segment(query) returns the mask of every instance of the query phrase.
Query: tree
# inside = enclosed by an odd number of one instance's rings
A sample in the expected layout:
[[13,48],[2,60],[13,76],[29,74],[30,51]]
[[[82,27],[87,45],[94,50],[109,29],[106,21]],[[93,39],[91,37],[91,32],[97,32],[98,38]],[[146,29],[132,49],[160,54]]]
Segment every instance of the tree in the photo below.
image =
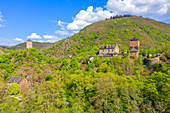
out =
[[50,81],[54,79],[54,76],[52,74],[48,74],[46,77],[46,81]]
[[150,66],[152,61],[149,59],[145,58],[143,62],[144,65]]
[[19,93],[20,87],[17,83],[13,82],[15,83],[12,83],[9,87],[8,92],[9,90],[10,94],[15,95]]
[[90,102],[94,104],[95,109],[99,112],[100,111],[107,113],[108,111],[113,112],[117,112],[119,105],[119,103],[117,99],[116,98],[118,94],[117,93],[114,82],[113,83],[112,78],[108,77],[102,77],[97,81],[96,82],[96,90],[95,94],[91,99],[90,97]]
[[94,63],[89,63],[86,68],[87,71],[91,71],[94,67]]
[[99,66],[98,71],[99,72],[106,72],[107,66],[107,64],[105,63],[103,63]]
[[71,61],[70,65],[71,63],[70,67],[74,70],[76,70],[78,68],[79,64],[78,60],[76,58],[72,58]]
[[39,51],[38,55],[37,59],[38,57],[38,62],[41,62],[43,58],[43,54],[40,52]]

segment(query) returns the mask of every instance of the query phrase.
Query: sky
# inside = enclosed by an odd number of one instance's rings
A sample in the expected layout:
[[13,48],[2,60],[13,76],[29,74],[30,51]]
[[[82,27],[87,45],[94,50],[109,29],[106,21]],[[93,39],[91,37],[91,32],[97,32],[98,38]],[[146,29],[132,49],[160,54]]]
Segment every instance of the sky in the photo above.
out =
[[51,42],[51,43],[55,42],[72,35],[80,31],[84,27],[93,23],[115,15],[128,14],[146,17],[149,18],[168,23],[170,23],[170,0],[0,0],[0,45],[12,46],[17,44],[22,43],[29,39],[40,42]]

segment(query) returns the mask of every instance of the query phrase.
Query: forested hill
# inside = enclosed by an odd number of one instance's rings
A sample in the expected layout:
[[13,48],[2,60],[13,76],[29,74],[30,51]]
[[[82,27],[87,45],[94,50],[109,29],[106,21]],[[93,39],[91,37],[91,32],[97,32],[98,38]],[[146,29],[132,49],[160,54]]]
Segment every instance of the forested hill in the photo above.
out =
[[[39,50],[40,49],[44,47],[50,46],[52,44],[50,43],[45,43],[37,42],[33,42],[33,47]],[[10,47],[7,48],[15,50],[22,49],[26,49],[26,42],[22,43],[21,43],[17,45]]]
[[46,48],[45,54],[47,55],[51,54],[58,57],[67,56],[71,55],[76,56],[94,55],[98,52],[98,48],[103,44],[115,44],[116,41],[118,43],[120,48],[120,52],[123,52],[128,50],[129,46],[129,40],[134,36],[140,39],[141,44],[141,48],[140,49],[142,53],[147,47],[147,50],[153,51],[154,48],[158,48],[161,47],[166,44],[169,44],[170,40],[170,24],[163,23],[155,20],[141,17],[133,16],[131,17],[124,17],[116,19],[104,20],[94,23],[88,26],[83,29],[78,33],[72,36],[55,43],[54,45],[47,49]]
[[[170,105],[170,58],[170,44],[169,46],[170,37],[169,24],[162,23],[157,21],[140,17],[127,17],[113,20],[101,21],[86,27],[77,34],[51,45],[51,47],[47,49],[43,48],[44,52],[43,53],[34,48],[30,48],[27,50],[11,50],[4,48],[0,48],[5,54],[0,54],[0,113],[78,113],[154,113],[170,113],[169,105]],[[95,56],[101,44],[113,44],[117,42],[122,52],[128,50],[130,37],[131,38],[135,36],[141,40],[141,51],[144,51],[148,54],[153,54],[153,56],[140,55],[135,59],[131,59],[129,53],[121,57],[119,56],[114,56],[107,58]],[[161,53],[160,59],[157,63],[153,64],[152,61],[156,57],[155,53]],[[92,59],[89,59],[89,55],[94,55]],[[13,82],[9,85],[8,85],[12,78]],[[66,56],[73,55],[70,59]],[[20,81],[20,84],[15,83],[15,81]]]

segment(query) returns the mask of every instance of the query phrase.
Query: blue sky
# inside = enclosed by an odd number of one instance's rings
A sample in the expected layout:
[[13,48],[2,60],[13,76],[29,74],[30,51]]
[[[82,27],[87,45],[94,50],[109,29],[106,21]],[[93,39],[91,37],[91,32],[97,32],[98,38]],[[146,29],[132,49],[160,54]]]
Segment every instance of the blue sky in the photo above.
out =
[[72,35],[77,32],[85,26],[97,21],[102,20],[116,14],[128,14],[141,15],[145,17],[149,17],[154,19],[168,23],[170,22],[170,0],[149,0],[151,1],[145,0],[108,0],[0,0],[0,45],[4,45],[11,46],[19,43],[24,42],[28,39],[35,41],[44,42],[54,42]]

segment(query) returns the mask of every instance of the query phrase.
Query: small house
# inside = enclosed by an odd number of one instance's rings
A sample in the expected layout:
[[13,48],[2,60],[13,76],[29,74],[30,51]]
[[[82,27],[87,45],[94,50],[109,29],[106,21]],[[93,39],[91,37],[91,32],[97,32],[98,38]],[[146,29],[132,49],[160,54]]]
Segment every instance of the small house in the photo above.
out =
[[20,93],[25,91],[29,86],[27,79],[23,77],[13,76],[8,80],[7,84],[8,84],[9,87],[12,83],[17,83],[20,87]]

